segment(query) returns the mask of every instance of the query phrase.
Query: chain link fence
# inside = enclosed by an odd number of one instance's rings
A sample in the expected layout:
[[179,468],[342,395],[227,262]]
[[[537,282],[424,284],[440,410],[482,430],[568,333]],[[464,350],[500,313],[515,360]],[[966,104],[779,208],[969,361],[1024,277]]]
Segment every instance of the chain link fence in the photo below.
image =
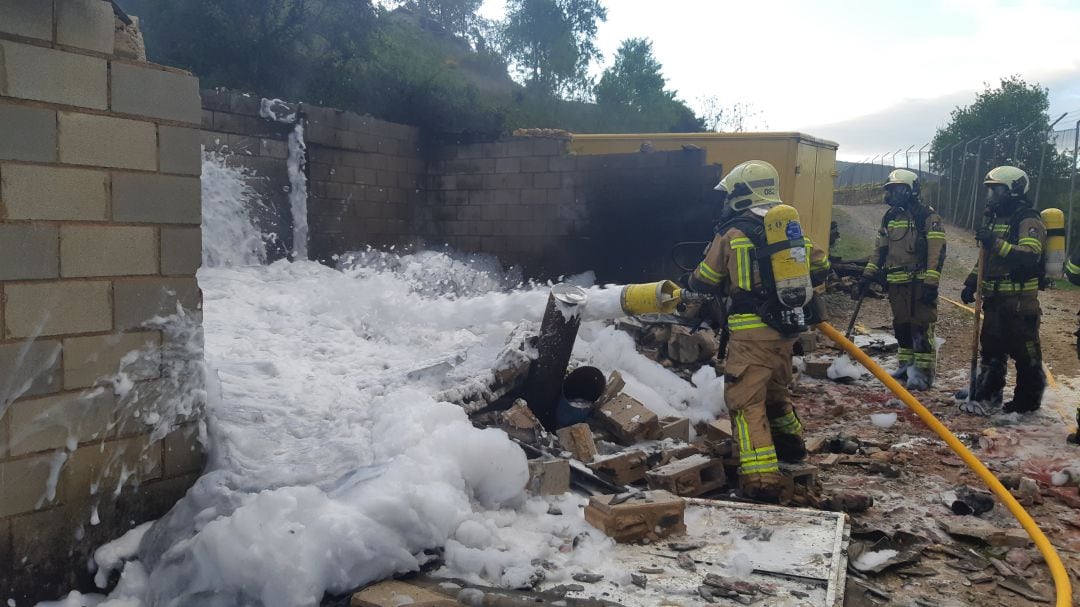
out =
[[837,204],[864,204],[881,202],[883,197],[882,184],[894,168],[907,168],[919,173],[923,189],[923,199],[935,206],[942,216],[955,225],[971,229],[981,224],[986,202],[986,188],[981,184],[987,172],[996,166],[1007,164],[1018,166],[1027,172],[1031,180],[1028,198],[1037,209],[1058,208],[1065,212],[1070,237],[1080,234],[1080,213],[1073,211],[1080,201],[1078,152],[1080,147],[1080,110],[1061,115],[1053,124],[1052,129],[1041,134],[1025,129],[1007,129],[974,137],[944,150],[940,156],[931,157],[931,144],[918,144],[870,157],[858,163],[840,163],[835,186]]

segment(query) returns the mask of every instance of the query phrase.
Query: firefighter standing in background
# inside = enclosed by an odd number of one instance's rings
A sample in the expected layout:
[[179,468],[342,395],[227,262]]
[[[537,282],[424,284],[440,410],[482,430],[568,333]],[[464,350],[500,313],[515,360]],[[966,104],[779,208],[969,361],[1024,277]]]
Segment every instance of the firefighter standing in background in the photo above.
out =
[[[983,321],[980,339],[981,355],[974,395],[967,402],[967,389],[956,394],[963,412],[981,415],[994,414],[1002,403],[1009,356],[1015,361],[1017,376],[1013,400],[1004,405],[1005,412],[1030,412],[1039,409],[1045,387],[1039,333],[1041,311],[1038,300],[1047,230],[1038,213],[1026,199],[1030,183],[1025,171],[1011,166],[1001,166],[990,171],[983,182],[989,189],[987,205],[988,224],[977,230],[975,236],[985,251],[986,265],[983,288]],[[974,303],[978,268],[974,268],[965,282],[961,297],[964,303]]]
[[[1064,271],[1067,278],[1074,285],[1080,286],[1080,250],[1072,255],[1065,265]],[[1078,427],[1077,431],[1069,435],[1067,439],[1068,442],[1080,445],[1080,402],[1077,406],[1076,420]],[[1080,328],[1076,331],[1077,341],[1077,354],[1080,358]]]
[[916,173],[901,168],[891,172],[885,185],[885,201],[890,207],[883,217],[876,247],[877,257],[868,263],[853,295],[857,297],[867,295],[871,285],[883,274],[892,311],[894,331],[899,345],[899,367],[889,375],[906,383],[908,390],[927,390],[934,382],[937,348],[934,329],[937,318],[938,285],[946,253],[946,243],[941,217],[930,207],[921,201],[919,180]]
[[[819,320],[805,318],[804,308],[811,295],[809,272],[814,283],[823,282],[830,266],[826,255],[803,237],[798,222],[788,222],[785,241],[774,241],[775,228],[767,233],[765,218],[772,209],[797,215],[779,199],[779,175],[772,165],[763,161],[748,161],[734,168],[716,187],[724,202],[727,219],[717,226],[716,234],[688,283],[692,290],[730,298],[728,325],[731,334],[725,365],[725,398],[739,450],[739,487],[747,498],[776,502],[782,495],[778,461],[799,462],[807,456],[800,421],[791,405],[788,386],[792,379],[793,344],[806,325]],[[770,255],[786,255],[786,260],[799,259],[807,299],[788,309],[781,302],[777,282]]]

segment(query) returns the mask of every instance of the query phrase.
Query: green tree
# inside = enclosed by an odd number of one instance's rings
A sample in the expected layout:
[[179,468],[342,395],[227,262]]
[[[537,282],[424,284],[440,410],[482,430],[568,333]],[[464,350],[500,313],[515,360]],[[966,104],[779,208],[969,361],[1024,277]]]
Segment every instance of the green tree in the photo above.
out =
[[484,28],[484,20],[479,16],[478,12],[484,0],[398,0],[397,4],[413,11],[436,22],[454,36],[468,40],[475,40],[481,37],[481,32]]
[[676,93],[665,88],[666,80],[662,73],[662,67],[652,53],[652,41],[642,38],[634,38],[623,41],[617,53],[613,65],[605,70],[595,88],[596,103],[603,109],[615,113],[624,131],[627,126],[639,131],[702,131],[705,125],[684,103],[676,98]]
[[[949,123],[937,131],[931,144],[931,166],[943,176],[943,191],[937,197],[940,205],[946,206],[947,216],[966,225],[977,212],[985,195],[980,184],[983,177],[990,168],[1002,165],[1018,166],[1027,172],[1033,184],[1041,178],[1040,207],[1059,195],[1053,183],[1068,170],[1066,157],[1046,142],[1050,123],[1048,89],[1028,83],[1016,75],[1002,79],[995,88],[987,83],[971,105],[956,108],[951,112]],[[964,156],[963,149],[969,141],[968,154]],[[1043,166],[1043,175],[1039,174],[1040,162]],[[977,207],[972,214],[972,200]]]
[[260,94],[332,102],[342,99],[334,76],[352,59],[363,54],[366,41],[375,22],[376,14],[370,0],[171,0],[130,0],[124,5],[140,17],[145,31],[149,57],[156,62],[188,69],[199,75],[204,86],[227,86]]
[[602,55],[594,43],[598,22],[606,21],[606,10],[599,0],[508,0],[506,5],[507,17],[501,29],[502,46],[505,57],[514,65],[529,87],[543,93],[578,98],[587,96],[591,88],[588,66]]

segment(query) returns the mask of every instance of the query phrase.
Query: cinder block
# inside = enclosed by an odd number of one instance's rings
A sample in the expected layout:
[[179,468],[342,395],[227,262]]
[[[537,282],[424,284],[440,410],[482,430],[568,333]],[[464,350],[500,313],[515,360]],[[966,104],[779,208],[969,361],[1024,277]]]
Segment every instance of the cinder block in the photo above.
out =
[[54,278],[58,276],[57,253],[58,231],[55,226],[27,224],[0,224],[0,280],[18,280]]
[[[161,125],[158,130],[159,140],[159,160],[161,172],[188,175],[201,175],[201,132],[197,129],[180,128]],[[265,143],[269,140],[261,140]]]
[[198,225],[201,221],[201,197],[200,180],[195,177],[188,177],[127,173],[114,173],[113,178],[113,219],[117,221],[148,223],[174,223]]
[[36,219],[41,220],[74,220],[99,221],[107,219],[107,198],[106,173],[101,171],[43,166],[6,164],[1,169],[0,196],[10,220]]
[[125,63],[114,62],[112,66],[112,109],[116,112],[159,118],[197,125],[201,124],[201,104],[197,79],[190,75],[166,71],[147,65],[133,65]]
[[[52,467],[57,458],[56,454],[51,453],[38,456],[0,462],[0,518],[35,511],[40,500],[43,506],[53,502],[48,499],[49,488],[48,481]],[[59,497],[58,493],[53,497]]]
[[163,475],[168,478],[202,471],[206,461],[204,447],[199,440],[198,424],[190,423],[178,427],[168,434],[163,441]]
[[93,494],[110,496],[127,486],[133,486],[145,481],[162,478],[162,441],[157,441],[151,444],[148,435],[91,444],[77,449],[70,457],[61,474],[64,501],[73,502],[87,499]]
[[[56,112],[51,110],[0,103],[0,159],[39,162],[54,162],[56,158],[57,132],[56,127]],[[0,3],[1,12],[6,3]]]
[[113,54],[114,42],[114,14],[110,4],[101,0],[64,0],[56,4],[56,19],[57,23],[56,40],[58,44],[86,49],[109,55]]
[[733,435],[732,425],[730,419],[718,419],[709,423],[706,428],[706,439],[712,442],[716,442],[724,440],[731,439]]
[[157,145],[155,124],[106,116],[61,112],[59,116],[59,158],[62,163],[146,170],[157,170]]
[[0,72],[6,76],[0,80],[0,95],[18,98],[103,110],[107,108],[107,64],[103,59],[8,41],[0,40]]
[[16,389],[11,396],[15,398],[32,396],[57,392],[61,384],[59,374],[61,346],[59,342],[35,340],[31,342],[0,344],[0,376]]
[[600,405],[594,417],[604,428],[612,433],[622,444],[631,445],[641,441],[655,439],[660,436],[660,427],[657,415],[635,399],[625,394],[619,394]]
[[530,476],[526,489],[534,495],[562,495],[570,490],[570,466],[568,461],[563,459],[536,459],[528,461],[529,472]]
[[[134,381],[153,379],[159,377],[161,360],[159,347],[161,343],[161,335],[157,332],[145,332],[141,333],[119,334],[63,339],[64,359],[64,389],[89,387],[122,371],[128,378]],[[133,352],[139,352],[136,358],[121,365],[122,358]]]
[[586,462],[590,469],[620,485],[625,485],[645,479],[648,468],[647,455],[644,451],[634,450],[596,459],[591,462]]
[[109,295],[111,284],[107,281],[64,281],[47,283],[9,284],[5,286],[5,313],[7,337],[23,338],[36,334],[40,328],[40,335],[52,335],[109,331],[112,327],[112,312]]
[[557,434],[559,442],[562,449],[570,452],[575,459],[585,463],[592,462],[598,453],[591,429],[585,422],[558,429]]
[[677,460],[649,471],[646,475],[650,489],[663,489],[680,496],[695,497],[723,487],[726,481],[723,464],[720,460],[715,460],[699,454],[695,454],[685,458]]
[[10,451],[13,456],[63,448],[73,443],[81,443],[110,436],[115,400],[112,390],[99,390],[88,393],[72,392],[50,397],[17,401],[11,405],[10,413],[11,423]]
[[53,11],[52,2],[40,0],[6,0],[0,3],[0,32],[49,41],[52,40]]
[[194,275],[202,263],[202,241],[201,228],[162,227],[161,232],[161,274],[166,275]]
[[62,277],[88,277],[156,274],[159,268],[158,255],[158,245],[154,227],[114,226],[76,226],[66,225],[60,229],[61,273]]
[[114,286],[115,323],[117,330],[138,328],[148,321],[155,317],[172,315],[176,313],[178,303],[188,310],[196,310],[201,302],[197,282],[193,278],[133,279],[116,282]]
[[661,489],[629,495],[625,494],[592,496],[584,512],[586,521],[618,542],[624,543],[640,541],[646,539],[654,541],[673,535],[685,533],[686,527],[684,522],[685,500]]
[[690,423],[688,418],[678,417],[664,417],[659,419],[660,427],[660,435],[662,439],[671,439],[677,441],[688,443],[690,442]]

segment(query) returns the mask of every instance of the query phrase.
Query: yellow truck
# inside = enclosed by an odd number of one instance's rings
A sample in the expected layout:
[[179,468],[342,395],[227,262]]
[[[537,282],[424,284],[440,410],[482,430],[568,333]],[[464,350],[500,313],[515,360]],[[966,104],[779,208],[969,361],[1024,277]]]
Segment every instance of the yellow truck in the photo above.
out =
[[770,162],[779,170],[781,185],[781,200],[797,209],[804,228],[815,244],[827,250],[829,242],[836,160],[837,143],[794,132],[770,133],[669,133],[647,134],[575,134],[570,137],[570,153],[582,155],[636,153],[647,147],[657,151],[679,150],[686,146],[694,146],[706,150],[706,162],[722,165],[725,172],[743,161],[758,159]]

